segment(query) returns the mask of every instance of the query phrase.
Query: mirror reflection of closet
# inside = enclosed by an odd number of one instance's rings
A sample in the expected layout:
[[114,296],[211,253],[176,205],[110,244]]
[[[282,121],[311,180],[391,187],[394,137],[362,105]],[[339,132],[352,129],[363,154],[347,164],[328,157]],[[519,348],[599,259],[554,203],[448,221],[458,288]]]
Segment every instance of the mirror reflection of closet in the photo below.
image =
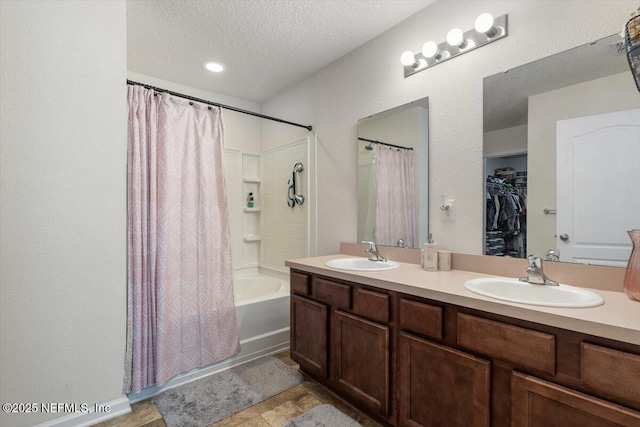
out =
[[619,35],[614,35],[509,70],[484,79],[483,113],[484,117],[485,215],[484,228],[485,253],[489,255],[523,257],[529,254],[537,254],[548,260],[616,266],[625,266],[632,246],[626,231],[640,226],[640,97],[629,69]]
[[[357,144],[358,148],[358,241],[375,241],[381,245],[415,248],[420,247],[427,241],[428,229],[428,98],[423,98],[358,120]],[[413,189],[407,182],[409,177],[400,173],[401,166],[411,170]],[[376,177],[376,166],[386,165],[381,176]],[[386,150],[385,163],[378,162],[381,150]],[[381,178],[385,188],[377,188],[376,184]],[[379,195],[384,201],[377,200]]]
[[[526,211],[527,174],[527,154],[526,149],[521,152],[497,152],[491,151],[489,143],[489,150],[485,147],[484,167],[486,180],[486,222],[485,226],[486,234],[485,254],[490,255],[523,258],[527,256],[526,246],[527,238]],[[486,141],[503,138],[502,132],[496,131],[485,135]],[[514,133],[522,132],[522,129],[516,129]],[[511,135],[515,140],[515,135]]]

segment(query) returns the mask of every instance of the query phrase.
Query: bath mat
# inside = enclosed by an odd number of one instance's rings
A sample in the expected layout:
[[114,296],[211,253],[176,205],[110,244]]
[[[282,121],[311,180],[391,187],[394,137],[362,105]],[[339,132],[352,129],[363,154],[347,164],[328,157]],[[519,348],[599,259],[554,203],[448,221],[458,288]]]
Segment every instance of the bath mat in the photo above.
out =
[[172,389],[167,390],[156,397],[155,402],[166,423],[167,427],[204,427],[243,410],[268,398],[291,388],[303,382],[304,378],[299,372],[280,360],[271,356],[266,356],[255,360]]
[[284,427],[361,427],[361,424],[329,404],[322,404],[295,418],[285,425]]

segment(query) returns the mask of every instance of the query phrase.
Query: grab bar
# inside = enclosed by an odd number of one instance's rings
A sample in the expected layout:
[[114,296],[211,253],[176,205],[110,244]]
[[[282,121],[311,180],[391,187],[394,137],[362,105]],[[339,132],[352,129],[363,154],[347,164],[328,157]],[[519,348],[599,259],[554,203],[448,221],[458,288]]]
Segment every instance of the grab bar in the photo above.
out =
[[297,174],[301,173],[304,169],[303,163],[299,162],[294,165],[292,173],[292,178],[288,181],[287,196],[287,202],[289,207],[293,208],[296,204],[300,205],[304,204],[305,199],[303,195],[299,194],[296,189],[297,185]]

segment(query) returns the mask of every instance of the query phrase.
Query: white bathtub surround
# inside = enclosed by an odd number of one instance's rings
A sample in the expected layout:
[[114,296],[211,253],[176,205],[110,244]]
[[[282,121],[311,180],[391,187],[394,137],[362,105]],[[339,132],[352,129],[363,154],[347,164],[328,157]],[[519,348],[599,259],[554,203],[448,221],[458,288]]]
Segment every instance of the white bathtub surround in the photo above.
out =
[[[236,297],[236,314],[238,327],[240,334],[240,345],[241,349],[239,353],[221,362],[176,376],[170,380],[162,387],[149,387],[138,393],[129,394],[129,401],[133,403],[155,396],[161,392],[266,355],[279,353],[289,348],[289,281],[288,274],[266,269],[246,269],[236,271],[234,278],[234,283],[239,283],[238,292],[251,297],[247,299]],[[269,294],[263,292],[267,287],[272,290],[279,288],[276,292]]]
[[[289,144],[265,151],[259,154],[240,150],[225,150],[225,172],[228,178],[227,185],[231,226],[233,265],[236,270],[264,267],[288,272],[284,264],[285,259],[315,255],[315,162],[315,136],[310,136]],[[303,164],[305,170],[298,174],[297,191],[305,197],[305,202],[301,205],[296,204],[294,209],[286,205],[287,183],[292,177],[293,166],[299,162]],[[254,207],[247,206],[247,195],[253,193]]]
[[[231,240],[234,270],[260,267],[260,262],[261,198],[262,200],[260,167],[261,161],[261,155],[259,154],[227,149],[225,153],[225,173],[227,177],[227,190],[229,205],[231,232]],[[248,206],[247,198],[249,193],[253,196],[254,202],[252,207]]]
[[242,216],[242,152],[238,150],[225,149],[225,160],[224,164],[226,181],[231,241],[232,253],[232,261],[234,268],[240,268],[244,264],[242,246],[243,227]]
[[[308,137],[284,146],[262,152],[263,187],[262,192],[261,257],[261,266],[282,271],[288,271],[284,264],[285,260],[295,258],[310,256],[313,247],[312,222],[311,217],[315,208],[315,201],[312,193],[315,170],[314,159],[312,138]],[[304,204],[291,207],[287,206],[287,181],[292,178],[293,167],[298,162],[302,163],[305,169],[298,176],[296,187],[297,192],[302,194],[306,198]]]
[[220,108],[207,107],[138,86],[130,86],[128,90],[129,120],[128,171],[127,308],[127,352],[124,389],[138,392],[151,385],[162,385],[177,374],[221,361],[237,353],[240,348],[233,296],[230,233],[223,159],[224,134]]

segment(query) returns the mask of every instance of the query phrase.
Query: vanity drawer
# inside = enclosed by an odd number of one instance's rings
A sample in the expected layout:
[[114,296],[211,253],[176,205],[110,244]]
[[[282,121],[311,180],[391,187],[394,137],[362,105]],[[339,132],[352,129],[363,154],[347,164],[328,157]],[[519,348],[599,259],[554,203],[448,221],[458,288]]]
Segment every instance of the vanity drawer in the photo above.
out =
[[440,340],[442,337],[442,308],[435,306],[419,302],[401,298],[399,306],[399,325],[401,329],[414,332]]
[[290,284],[291,292],[297,294],[306,296],[310,295],[310,279],[308,275],[298,273],[294,272],[290,272]]
[[514,326],[470,315],[459,313],[457,317],[457,345],[493,357],[504,360],[525,368],[529,368],[553,375],[555,374],[555,336],[549,334]]
[[353,312],[361,316],[378,322],[385,323],[389,323],[389,305],[390,297],[386,294],[365,289],[355,288],[354,293]]
[[344,310],[351,310],[351,287],[347,285],[327,280],[314,277],[313,280],[313,295],[314,299]]
[[626,402],[634,403],[640,406],[640,355],[615,350],[583,342],[580,349],[580,358],[581,364],[580,375],[582,384],[595,392]]

